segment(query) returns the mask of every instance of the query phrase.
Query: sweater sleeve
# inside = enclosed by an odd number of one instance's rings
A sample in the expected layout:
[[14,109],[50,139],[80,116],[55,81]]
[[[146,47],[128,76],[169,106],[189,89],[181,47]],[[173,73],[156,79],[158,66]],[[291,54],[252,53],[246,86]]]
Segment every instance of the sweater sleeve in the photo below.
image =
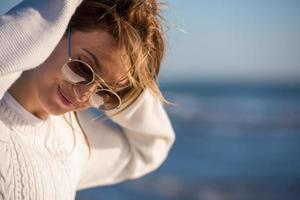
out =
[[86,164],[85,171],[78,186],[78,190],[96,186],[112,184],[120,182],[124,180],[138,178],[154,170],[160,166],[165,159],[175,139],[175,135],[168,117],[160,101],[147,89],[146,89],[132,105],[120,113],[112,117],[112,121],[100,121],[92,122],[92,117],[85,112],[79,113],[79,120],[91,144],[91,157]]
[[[22,71],[36,67],[42,63],[51,53],[63,35],[71,17],[82,0],[25,0],[13,8],[4,15],[0,16],[0,79],[1,84],[0,89],[0,98],[2,98],[3,94],[20,75]],[[2,85],[5,80],[6,82]]]

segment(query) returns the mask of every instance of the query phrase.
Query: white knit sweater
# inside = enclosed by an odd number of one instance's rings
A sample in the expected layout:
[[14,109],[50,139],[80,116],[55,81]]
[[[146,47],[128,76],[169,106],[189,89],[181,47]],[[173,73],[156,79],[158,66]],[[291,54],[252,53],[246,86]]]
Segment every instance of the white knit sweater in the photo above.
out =
[[71,17],[81,0],[25,0],[6,14],[0,17],[0,152],[0,200],[19,200],[23,199],[38,200],[46,199],[53,200],[69,200],[74,199],[77,190],[90,187],[112,184],[128,179],[137,178],[154,170],[164,161],[175,137],[171,124],[159,100],[153,96],[149,90],[145,90],[133,104],[121,113],[106,121],[97,120],[93,123],[94,113],[88,110],[78,113],[79,121],[91,144],[91,157],[88,156],[88,149],[82,132],[73,113],[68,113],[63,116],[51,116],[45,121],[39,119],[24,109],[7,91],[10,86],[20,75],[22,71],[33,68],[41,64],[51,53],[61,38]]

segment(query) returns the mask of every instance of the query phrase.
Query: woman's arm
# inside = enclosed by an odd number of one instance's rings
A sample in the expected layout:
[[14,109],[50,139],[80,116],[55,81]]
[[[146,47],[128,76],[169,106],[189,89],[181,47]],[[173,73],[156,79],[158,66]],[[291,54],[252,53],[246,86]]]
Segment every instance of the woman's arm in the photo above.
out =
[[94,122],[90,121],[93,117],[85,112],[79,113],[79,120],[90,141],[92,149],[91,159],[86,164],[86,170],[77,189],[82,189],[90,187],[117,183],[124,180],[138,178],[154,170],[162,164],[166,157],[175,139],[175,135],[167,115],[161,103],[149,90],[145,90],[134,103],[125,110],[112,118],[115,124],[99,122]]
[[[33,68],[41,64],[51,53],[63,35],[71,17],[82,0],[24,0],[24,1],[12,9],[4,15],[0,16],[0,79],[1,83],[0,90],[0,98],[2,98],[3,94],[16,79],[18,78],[22,71]],[[5,79],[5,84],[2,84]]]

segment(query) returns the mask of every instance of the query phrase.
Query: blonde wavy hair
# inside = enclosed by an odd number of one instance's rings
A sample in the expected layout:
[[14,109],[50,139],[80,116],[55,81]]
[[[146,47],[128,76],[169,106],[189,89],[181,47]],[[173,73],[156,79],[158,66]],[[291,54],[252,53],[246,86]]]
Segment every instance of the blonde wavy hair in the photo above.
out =
[[167,102],[163,96],[157,84],[157,77],[159,72],[165,49],[165,42],[162,25],[163,19],[160,13],[162,3],[155,0],[84,0],[72,17],[69,24],[72,29],[84,32],[99,30],[108,32],[125,51],[129,65],[127,68],[127,72],[120,80],[116,80],[116,82],[126,78],[129,82],[129,86],[128,89],[119,94],[123,102],[129,106],[139,95],[145,88],[149,88],[162,102]]
[[[120,47],[124,48],[129,64],[127,68],[127,73],[116,82],[126,78],[129,82],[128,89],[119,94],[126,106],[116,113],[118,113],[130,106],[143,90],[147,88],[163,102],[167,102],[163,96],[158,86],[157,79],[165,49],[165,42],[162,25],[163,21],[161,14],[161,7],[163,4],[157,0],[84,0],[77,9],[69,22],[69,26],[72,30],[84,32],[95,31],[105,31],[111,34]],[[79,122],[76,111],[74,113],[77,121],[82,130],[89,148],[89,153],[91,153],[91,148],[87,137]],[[71,121],[69,126],[73,127]]]

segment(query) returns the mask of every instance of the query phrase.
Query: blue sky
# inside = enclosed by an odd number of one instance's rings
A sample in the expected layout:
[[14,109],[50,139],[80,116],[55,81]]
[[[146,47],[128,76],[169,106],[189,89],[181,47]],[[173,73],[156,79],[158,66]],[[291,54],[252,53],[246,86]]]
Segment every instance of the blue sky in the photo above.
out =
[[[162,68],[161,79],[174,81],[179,80],[227,81],[248,81],[285,82],[297,82],[300,76],[300,0],[190,0],[186,1],[182,0],[167,0],[168,8],[165,12],[167,23],[169,27],[168,36],[167,53]],[[13,4],[19,1],[13,0],[1,0],[0,5],[0,12],[4,12],[9,7]]]
[[[294,0],[191,0],[187,1],[179,0],[169,0],[168,20],[176,24],[170,32],[169,52],[165,61],[163,73],[164,78],[169,79],[173,74],[177,76],[181,74],[183,79],[211,80],[216,81],[220,80],[247,81],[288,82],[294,82],[299,80],[300,74],[300,0]],[[178,26],[184,29],[186,33],[179,32]]]

